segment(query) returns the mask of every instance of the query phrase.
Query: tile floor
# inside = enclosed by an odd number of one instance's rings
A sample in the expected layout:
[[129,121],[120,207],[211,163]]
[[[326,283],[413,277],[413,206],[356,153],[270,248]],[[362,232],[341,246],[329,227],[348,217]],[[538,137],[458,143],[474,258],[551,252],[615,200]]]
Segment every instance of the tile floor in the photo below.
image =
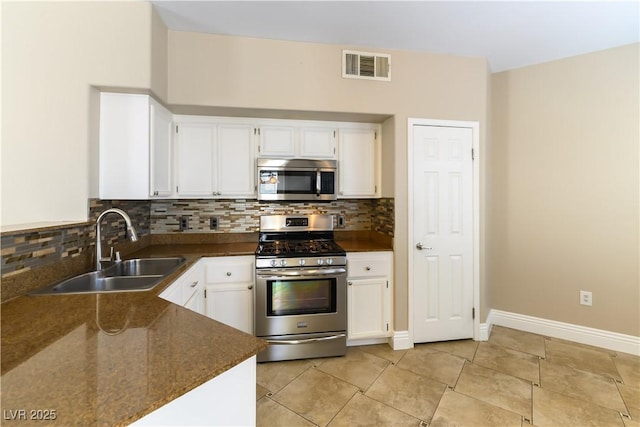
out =
[[468,340],[416,345],[412,350],[393,351],[388,345],[350,347],[345,357],[267,363],[257,364],[257,426],[264,426],[458,426],[605,426],[640,427],[640,357],[495,326],[487,343]]

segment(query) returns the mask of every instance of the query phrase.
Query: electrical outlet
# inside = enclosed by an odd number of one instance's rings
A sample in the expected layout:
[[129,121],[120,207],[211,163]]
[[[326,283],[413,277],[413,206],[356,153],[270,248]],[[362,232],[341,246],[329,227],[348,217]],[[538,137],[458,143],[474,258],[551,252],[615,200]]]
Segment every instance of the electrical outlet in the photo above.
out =
[[345,216],[343,215],[339,215],[338,218],[338,228],[344,228],[345,226]]
[[213,230],[218,230],[219,226],[219,218],[220,217],[214,216],[210,218],[210,229]]
[[185,231],[189,229],[189,217],[187,216],[181,216],[179,219],[179,227],[180,231]]
[[592,292],[588,291],[580,291],[580,303],[581,305],[592,306]]

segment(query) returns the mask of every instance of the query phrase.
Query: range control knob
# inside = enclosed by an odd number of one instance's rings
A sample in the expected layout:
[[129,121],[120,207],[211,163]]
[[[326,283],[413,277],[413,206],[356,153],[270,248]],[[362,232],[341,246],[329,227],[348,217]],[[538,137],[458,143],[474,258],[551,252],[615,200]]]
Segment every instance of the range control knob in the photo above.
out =
[[274,259],[270,261],[271,266],[274,267],[277,265],[277,261]]
[[324,260],[320,258],[317,260],[317,264],[319,265],[323,265],[324,264]]
[[333,258],[329,258],[326,260],[326,264],[328,265],[332,265],[334,261]]
[[285,266],[287,265],[287,261],[283,259],[283,260],[280,261],[280,265],[284,267]]
[[299,265],[302,266],[304,266],[306,264],[306,260],[304,259],[300,259],[299,261]]

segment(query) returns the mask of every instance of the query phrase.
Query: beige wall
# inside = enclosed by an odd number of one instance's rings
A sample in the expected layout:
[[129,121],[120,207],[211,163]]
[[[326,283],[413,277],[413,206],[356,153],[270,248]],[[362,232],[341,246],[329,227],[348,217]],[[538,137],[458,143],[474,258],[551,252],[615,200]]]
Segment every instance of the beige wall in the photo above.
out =
[[[87,217],[87,200],[90,194],[92,144],[97,144],[96,133],[90,126],[95,126],[94,94],[90,85],[141,88],[151,89],[151,4],[142,2],[2,2],[2,225],[58,221],[84,221]],[[159,88],[163,86],[161,71],[154,80]]]
[[[481,130],[485,128],[487,111],[487,67],[484,59],[399,51],[384,51],[392,55],[392,82],[386,82],[345,79],[341,77],[341,50],[354,47],[255,39],[169,31],[169,104],[312,111],[379,114],[393,116],[383,124],[384,130],[383,194],[395,197],[396,218],[395,251],[396,261],[395,330],[406,330],[408,326],[407,311],[407,260],[408,252],[407,205],[407,118],[422,118],[479,121]],[[391,168],[389,158],[394,160]]]
[[[639,99],[640,93],[639,44],[495,74],[492,81],[492,135],[489,177],[491,189],[488,193],[488,285],[491,308],[636,336],[640,334],[639,230]],[[593,291],[593,307],[579,306],[579,290]]]

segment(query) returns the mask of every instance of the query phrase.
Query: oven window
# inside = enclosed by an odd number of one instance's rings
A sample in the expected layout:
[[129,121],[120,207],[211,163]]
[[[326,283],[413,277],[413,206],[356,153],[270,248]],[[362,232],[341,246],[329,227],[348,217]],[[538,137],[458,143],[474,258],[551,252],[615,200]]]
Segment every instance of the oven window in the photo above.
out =
[[315,280],[312,279],[308,280],[273,280],[267,282],[267,316],[279,316],[308,314],[329,313],[336,312],[336,279],[329,279]]

